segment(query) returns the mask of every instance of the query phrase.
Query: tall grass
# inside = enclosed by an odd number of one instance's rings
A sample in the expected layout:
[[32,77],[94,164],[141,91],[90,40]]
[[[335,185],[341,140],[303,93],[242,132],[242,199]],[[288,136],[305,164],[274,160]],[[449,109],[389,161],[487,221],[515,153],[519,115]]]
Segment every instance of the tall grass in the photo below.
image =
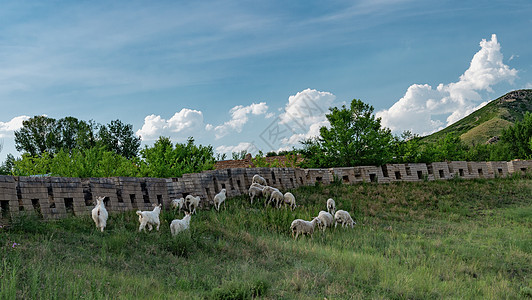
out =
[[[532,296],[532,203],[531,199],[532,179],[496,179],[467,181],[346,185],[303,187],[293,191],[299,204],[296,210],[265,208],[262,201],[251,205],[246,197],[228,198],[226,211],[200,211],[192,217],[190,230],[171,238],[169,227],[170,220],[183,217],[170,211],[162,211],[160,232],[138,233],[138,220],[134,212],[111,215],[105,233],[99,233],[89,216],[44,222],[30,216],[14,220],[9,227],[0,229],[0,253],[2,260],[0,282],[0,298],[64,299],[69,298],[226,299],[278,298],[293,299],[324,298],[339,299],[395,298],[400,299],[455,298],[480,298],[484,299],[523,298]],[[358,223],[354,229],[335,228],[293,241],[288,227],[294,218],[309,219],[325,208],[325,200],[334,197],[338,208],[350,211]]]

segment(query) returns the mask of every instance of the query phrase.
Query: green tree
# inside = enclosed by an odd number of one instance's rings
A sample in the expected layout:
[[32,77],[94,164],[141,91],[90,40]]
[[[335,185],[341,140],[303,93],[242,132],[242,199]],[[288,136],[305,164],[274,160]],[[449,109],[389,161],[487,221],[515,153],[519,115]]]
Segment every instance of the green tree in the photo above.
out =
[[98,135],[101,145],[105,147],[106,149],[129,159],[137,156],[140,148],[141,141],[140,137],[135,136],[131,124],[125,124],[118,120],[114,120],[106,125],[100,125]]
[[15,144],[17,150],[35,156],[42,155],[45,151],[49,154],[54,155],[61,150],[70,152],[74,149],[84,149],[96,146],[96,141],[94,133],[96,126],[93,121],[86,122],[73,117],[66,117],[58,120],[45,116],[34,116],[34,117],[24,121],[21,129],[15,131]]
[[22,128],[14,132],[15,138],[15,146],[17,150],[28,154],[32,156],[40,155],[46,152],[49,153],[54,153],[58,146],[56,120],[45,116],[34,116],[34,117],[24,121]]
[[215,160],[214,153],[212,146],[194,145],[194,138],[189,138],[186,143],[177,143],[174,148],[171,141],[168,137],[160,137],[151,148],[147,146],[140,151],[144,163],[142,166],[144,176],[164,178],[180,176],[185,173],[193,173],[211,169],[214,167]]
[[232,152],[232,159],[235,160],[240,160],[245,159],[247,152],[247,150],[242,150],[238,152]]
[[15,159],[13,155],[11,154],[7,154],[6,160],[0,166],[0,175],[12,175],[14,171],[14,167]]
[[530,112],[526,112],[522,121],[518,122],[504,130],[501,135],[501,140],[508,148],[511,154],[512,158],[522,159],[526,159],[532,157],[532,148],[530,144],[532,137],[532,115]]
[[399,163],[414,163],[422,161],[422,157],[421,146],[422,148],[421,138],[416,134],[414,134],[410,131],[405,131],[398,137],[393,141],[394,162]]
[[58,150],[62,149],[69,152],[75,149],[86,149],[95,147],[97,142],[95,134],[96,126],[95,122],[91,120],[88,122],[72,117],[66,117],[56,121],[56,128],[58,143]]
[[380,165],[391,161],[392,157],[391,146],[393,141],[393,137],[390,130],[381,126],[381,122],[380,118],[375,118],[374,113],[374,107],[355,98],[347,108],[344,104],[341,108],[336,107],[330,108],[329,112],[326,116],[330,124],[330,128],[324,127],[320,127],[320,138],[313,140],[309,140],[303,141],[304,148],[302,152],[313,167],[329,167],[352,166],[365,164]]

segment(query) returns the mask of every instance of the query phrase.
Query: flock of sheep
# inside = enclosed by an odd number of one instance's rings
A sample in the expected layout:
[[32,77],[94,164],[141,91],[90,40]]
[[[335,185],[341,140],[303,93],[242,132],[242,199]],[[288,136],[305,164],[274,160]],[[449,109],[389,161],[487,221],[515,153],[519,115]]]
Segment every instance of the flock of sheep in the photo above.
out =
[[[340,210],[336,211],[335,201],[331,198],[326,201],[327,211],[320,211],[318,216],[309,221],[301,219],[295,219],[291,224],[290,228],[292,236],[296,239],[301,234],[312,236],[316,226],[324,231],[328,227],[336,226],[340,223],[342,227],[351,226],[352,229],[355,223],[348,211]],[[283,195],[278,189],[267,185],[266,180],[259,175],[254,175],[248,193],[252,205],[255,198],[265,197],[265,206],[273,204],[276,208],[280,208],[284,204],[293,210],[297,207],[295,198],[293,194],[288,192]],[[181,219],[176,219],[172,221],[170,225],[171,233],[174,236],[183,231],[189,229],[190,223],[191,215],[195,213],[200,201],[200,196],[195,197],[188,194],[185,198],[176,199],[172,200],[171,205],[174,210],[186,208],[185,216]],[[159,216],[162,205],[158,204],[152,211],[137,211],[136,213],[139,217],[139,232],[144,230],[147,225],[149,231],[151,231],[155,225],[159,231],[160,223]],[[92,216],[97,228],[103,232],[107,222],[108,214],[104,204],[104,197],[98,197],[96,200],[97,204],[92,211]],[[219,211],[221,204],[225,206],[226,194],[226,189],[222,189],[213,199],[215,209]]]

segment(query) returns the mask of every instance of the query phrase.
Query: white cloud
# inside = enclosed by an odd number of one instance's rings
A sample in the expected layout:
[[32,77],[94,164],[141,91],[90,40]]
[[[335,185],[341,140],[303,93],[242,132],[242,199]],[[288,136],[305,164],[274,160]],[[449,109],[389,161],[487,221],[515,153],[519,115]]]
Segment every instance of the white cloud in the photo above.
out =
[[314,89],[306,89],[294,95],[290,96],[284,112],[279,117],[282,124],[297,123],[305,127],[307,124],[311,124],[324,119],[324,116],[328,109],[336,98],[332,93],[318,91]]
[[23,115],[21,116],[14,117],[14,118],[7,122],[0,122],[0,138],[6,137],[7,136],[11,134],[11,132],[15,131],[21,128],[22,126],[23,121],[30,119],[30,117],[28,116]]
[[196,135],[209,127],[210,124],[204,125],[203,118],[203,112],[186,108],[184,108],[180,111],[175,113],[170,119],[166,120],[158,115],[150,115],[146,116],[142,128],[137,131],[136,135],[141,136],[144,141],[157,139],[160,136],[168,136],[178,138],[186,138],[192,135]]
[[258,151],[258,149],[254,144],[247,142],[242,142],[237,145],[231,145],[229,146],[223,145],[216,147],[216,152],[222,154],[226,154],[230,155],[234,152],[239,152],[245,150],[249,153],[254,153]]
[[[457,121],[487,103],[478,103],[482,100],[479,92],[484,91],[491,92],[493,85],[504,81],[512,83],[517,76],[517,71],[504,64],[500,46],[494,33],[490,41],[483,39],[480,43],[481,49],[473,56],[469,68],[462,74],[457,82],[446,84],[439,84],[435,89],[427,84],[422,85],[418,84],[411,85],[407,90],[404,96],[387,110],[377,112],[377,117],[382,117],[382,124],[395,132],[410,130],[416,133],[427,134],[436,131]],[[442,117],[446,119],[446,125],[441,121]]]
[[530,82],[526,84],[525,87],[527,89],[532,89],[532,82]]
[[228,134],[232,131],[241,132],[244,125],[248,122],[249,118],[248,114],[257,115],[266,114],[268,107],[264,101],[259,103],[254,103],[248,106],[244,106],[240,105],[233,107],[230,111],[232,117],[230,121],[225,122],[225,123],[214,128],[216,137],[216,139],[220,139]]
[[278,125],[282,128],[281,130],[287,133],[291,133],[291,135],[281,137],[279,141],[278,149],[289,149],[293,146],[298,145],[302,140],[319,135],[319,129],[324,126],[330,126],[325,116],[328,111],[328,108],[332,106],[336,96],[329,92],[318,91],[314,89],[306,89],[294,95],[290,96],[286,105],[284,112],[280,114]]

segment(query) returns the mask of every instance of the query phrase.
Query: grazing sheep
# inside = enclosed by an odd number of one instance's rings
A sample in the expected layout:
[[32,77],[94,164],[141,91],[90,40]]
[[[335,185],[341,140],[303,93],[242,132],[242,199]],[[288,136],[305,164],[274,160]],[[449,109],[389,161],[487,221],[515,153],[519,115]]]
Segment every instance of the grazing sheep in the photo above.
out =
[[327,201],[327,210],[330,214],[334,215],[336,210],[335,203],[335,201],[331,198],[330,197]]
[[336,228],[338,223],[342,223],[342,227],[350,225],[352,229],[355,223],[356,224],[347,211],[342,210],[338,210],[335,214],[336,223],[335,224],[335,228]]
[[99,228],[103,233],[105,226],[106,228],[106,222],[108,217],[108,213],[105,207],[104,201],[105,197],[98,197],[96,200],[97,202],[96,206],[93,208],[92,213],[92,219],[93,219],[95,223],[97,228]]
[[161,210],[162,205],[160,204],[153,209],[153,211],[141,211],[139,210],[135,213],[140,216],[139,217],[140,226],[139,227],[139,232],[140,232],[144,229],[145,231],[145,226],[148,225],[148,228],[150,232],[153,228],[152,224],[158,226],[156,227],[157,231],[159,231],[160,223],[159,217]]
[[274,200],[275,202],[275,207],[280,208],[281,205],[284,201],[284,196],[281,192],[277,190],[278,191],[273,191],[270,198],[268,202],[268,204],[273,202]]
[[178,199],[173,199],[171,203],[171,206],[175,211],[176,207],[180,212],[183,207],[184,203],[184,198],[180,198]]
[[262,185],[266,185],[267,183],[267,182],[264,178],[257,174],[255,174],[252,179],[252,183],[257,183]]
[[271,194],[275,191],[281,192],[278,189],[270,186],[264,186],[263,190],[262,188],[262,193],[265,197],[265,207],[268,203],[269,198],[270,199]]
[[190,219],[191,219],[191,215],[189,212],[185,212],[185,216],[181,219],[175,219],[171,222],[170,227],[172,236],[174,236],[183,231],[189,229]]
[[223,189],[219,192],[221,193],[216,194],[214,198],[214,205],[217,210],[218,212],[221,204],[224,203],[224,207],[225,207],[226,193],[226,189]]
[[295,197],[292,193],[288,192],[284,194],[284,203],[289,206],[290,206],[291,210],[294,210],[296,208],[296,204]]
[[320,219],[321,223],[321,227],[324,232],[327,227],[332,227],[332,226],[335,221],[334,216],[328,212],[324,211],[320,211],[318,217]]
[[312,235],[316,226],[321,226],[321,220],[317,217],[312,220],[313,221],[308,221],[300,219],[297,219],[292,222],[290,227],[292,235],[293,238],[295,233],[295,238],[297,241],[297,238],[299,234],[306,234],[311,236],[312,238]]
[[195,214],[196,210],[197,207],[199,206],[200,198],[199,196],[195,197],[191,195],[187,195],[185,199],[186,206],[191,214]]
[[263,189],[257,186],[253,185],[251,185],[248,191],[248,195],[249,195],[251,200],[251,204],[253,204],[253,201],[255,197],[259,197],[262,196],[263,192],[262,194]]
[[261,189],[264,189],[265,185],[262,185],[258,183],[252,183],[251,186],[257,187]]

